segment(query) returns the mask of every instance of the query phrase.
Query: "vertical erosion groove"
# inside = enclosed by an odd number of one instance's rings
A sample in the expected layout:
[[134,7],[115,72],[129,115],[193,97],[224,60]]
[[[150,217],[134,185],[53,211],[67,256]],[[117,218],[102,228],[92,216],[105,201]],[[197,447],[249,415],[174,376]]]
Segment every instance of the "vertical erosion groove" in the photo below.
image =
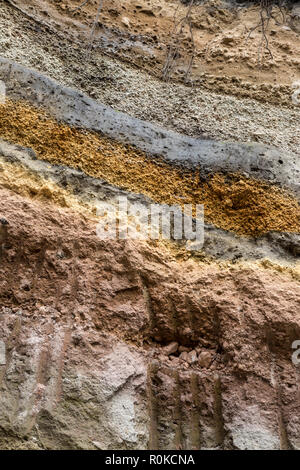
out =
[[158,411],[159,413],[158,407],[157,394],[155,388],[154,390],[154,385],[153,380],[158,370],[158,364],[155,362],[151,362],[148,366],[147,373],[147,393],[149,416],[150,416],[149,423],[149,442],[148,444],[149,450],[159,450],[158,427]]
[[200,411],[199,388],[199,377],[196,373],[192,373],[191,378],[191,388],[193,403],[192,413],[191,420],[191,435],[190,433],[191,448],[197,450],[201,449],[201,439],[200,416]]
[[216,443],[218,446],[222,446],[224,441],[225,434],[223,417],[222,404],[222,390],[221,379],[219,375],[215,373],[214,378],[214,409],[215,419],[216,439]]

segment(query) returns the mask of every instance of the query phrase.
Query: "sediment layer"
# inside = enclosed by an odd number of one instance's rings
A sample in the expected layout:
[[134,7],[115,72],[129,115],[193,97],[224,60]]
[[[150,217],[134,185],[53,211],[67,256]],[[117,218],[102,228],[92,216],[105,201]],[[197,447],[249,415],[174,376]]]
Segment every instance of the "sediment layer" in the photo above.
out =
[[200,167],[202,176],[219,171],[230,172],[242,171],[252,177],[269,181],[290,188],[299,194],[300,167],[299,160],[295,154],[286,151],[280,152],[272,147],[250,143],[244,144],[205,139],[194,139],[165,129],[148,122],[133,118],[128,114],[115,112],[112,108],[101,104],[76,91],[62,86],[58,83],[36,72],[14,63],[4,58],[0,58],[0,77],[6,84],[8,97],[17,100],[23,99],[34,105],[44,106],[57,121],[62,121],[69,125],[102,133],[106,136],[123,143],[135,146],[139,149],[154,156],[161,156],[171,162],[191,167]]
[[[300,327],[297,315],[300,297],[299,283],[288,270],[280,272],[256,265],[219,266],[213,263],[208,265],[190,260],[178,260],[161,245],[129,241],[100,241],[95,234],[94,224],[67,208],[60,210],[0,189],[0,214],[9,221],[6,247],[1,259],[1,354],[0,377],[1,385],[0,446],[20,448],[117,449],[152,448],[167,449],[216,448],[299,448],[299,433],[296,371],[290,360],[292,342],[299,337]],[[196,359],[190,363],[178,357],[180,352],[169,355],[166,346],[175,340],[185,352],[196,354]],[[252,392],[245,397],[244,390],[250,388]],[[170,416],[177,415],[174,423]]]
[[[48,162],[36,159],[34,152],[30,149],[23,148],[0,141],[0,160],[1,164],[0,183],[4,187],[13,191],[17,194],[49,203],[54,203],[63,207],[70,207],[84,213],[90,218],[97,220],[97,209],[103,201],[110,204],[117,209],[120,196],[127,198],[129,204],[139,204],[149,210],[153,200],[141,194],[126,191],[109,184],[105,180],[90,177],[82,172],[65,166],[53,165]],[[200,253],[196,250],[195,255],[221,260],[245,260],[268,259],[282,265],[295,266],[300,250],[300,242],[299,235],[295,233],[269,232],[264,236],[254,238],[239,237],[232,233],[217,228],[213,225],[205,223],[204,228],[204,243]],[[176,241],[176,246],[172,243],[172,249],[184,253],[184,256],[192,256],[193,252],[186,252],[186,242]],[[162,213],[166,206],[161,206]]]
[[88,175],[104,179],[110,183],[130,191],[147,195],[157,202],[171,205],[194,204],[204,204],[206,220],[221,228],[243,235],[257,236],[270,231],[300,232],[300,206],[296,199],[279,189],[266,183],[244,177],[240,174],[231,174],[227,175],[215,174],[206,181],[201,180],[200,171],[182,171],[162,161],[148,159],[146,155],[129,146],[125,146],[94,134],[79,130],[56,122],[41,111],[31,107],[25,103],[7,101],[4,105],[0,105],[0,129],[2,138],[34,150],[38,158],[57,164],[63,164],[83,170]]
[[[170,42],[171,12],[177,5],[180,16],[187,10],[181,1],[144,0],[104,3],[103,18],[97,27],[91,54],[86,54],[84,41],[92,23],[96,1],[87,2],[75,15],[71,11],[80,0],[45,0],[42,5],[34,0],[13,0],[0,3],[0,55],[0,79],[6,84],[6,101],[0,107],[0,449],[300,449],[299,368],[296,364],[294,342],[300,339],[299,110],[291,98],[298,71],[297,10],[287,27],[270,19],[270,44],[275,60],[266,59],[259,70],[253,62],[260,34],[256,29],[246,51],[242,44],[248,32],[240,28],[251,27],[259,11],[213,0],[196,7],[193,21],[197,54],[188,85],[179,84],[191,50],[188,38],[183,39],[177,63],[168,83],[160,81],[163,58]],[[148,209],[151,204],[204,204],[206,213],[204,245],[200,251],[188,251],[184,240],[101,240],[97,234],[97,203],[117,204],[119,195]]]

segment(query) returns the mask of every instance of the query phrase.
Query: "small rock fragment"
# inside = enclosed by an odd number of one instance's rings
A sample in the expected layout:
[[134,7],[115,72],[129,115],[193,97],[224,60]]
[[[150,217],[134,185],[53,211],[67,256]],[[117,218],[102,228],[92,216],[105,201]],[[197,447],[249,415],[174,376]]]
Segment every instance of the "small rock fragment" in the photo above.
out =
[[154,11],[150,8],[144,8],[139,11],[144,14],[149,16],[153,16],[156,17],[156,15]]
[[193,350],[188,353],[188,360],[189,364],[194,364],[197,360],[197,354],[195,350]]
[[208,368],[210,365],[212,361],[213,357],[212,358],[212,353],[207,351],[202,351],[204,352],[201,352],[198,359],[198,363],[200,366],[201,367]]
[[228,35],[224,37],[223,36],[222,43],[223,44],[228,45],[232,45],[234,43],[235,39],[233,36]]
[[181,353],[179,357],[180,359],[186,362],[188,362],[188,357],[189,359],[188,353],[185,351]]
[[130,21],[128,17],[123,17],[122,19],[122,23],[127,27],[131,26],[130,25]]
[[173,366],[175,365],[176,367],[180,362],[179,357],[174,356],[170,355],[172,356],[169,356],[169,360],[171,361]]
[[187,327],[185,328],[184,328],[182,333],[183,333],[184,336],[189,336],[193,333],[192,332],[191,328]]
[[176,353],[178,349],[178,343],[176,342],[172,342],[163,348],[163,350],[166,355],[170,355]]

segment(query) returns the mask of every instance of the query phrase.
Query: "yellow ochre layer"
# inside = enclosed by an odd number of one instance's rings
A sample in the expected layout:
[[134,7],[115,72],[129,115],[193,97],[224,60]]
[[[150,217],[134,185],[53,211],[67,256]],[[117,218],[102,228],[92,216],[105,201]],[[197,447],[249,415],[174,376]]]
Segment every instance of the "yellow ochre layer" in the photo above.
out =
[[104,179],[112,184],[130,191],[147,195],[155,202],[167,204],[204,204],[206,221],[214,224],[218,227],[246,236],[256,236],[271,231],[300,232],[300,207],[298,202],[290,193],[268,183],[252,179],[236,174],[225,175],[215,174],[202,183],[197,171],[183,170],[165,162],[161,159],[152,159],[142,152],[130,146],[122,144],[89,131],[73,128],[50,117],[44,110],[35,108],[27,103],[8,100],[0,106],[0,138],[10,142],[34,149],[38,158],[56,164],[63,164],[80,170],[93,177]]

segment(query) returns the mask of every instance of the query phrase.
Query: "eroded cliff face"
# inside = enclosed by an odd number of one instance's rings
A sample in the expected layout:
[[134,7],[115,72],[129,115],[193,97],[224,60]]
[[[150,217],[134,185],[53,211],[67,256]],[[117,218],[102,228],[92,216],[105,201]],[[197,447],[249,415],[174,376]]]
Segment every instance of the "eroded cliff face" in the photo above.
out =
[[[259,73],[250,57],[243,59],[240,50],[242,24],[252,25],[257,9],[207,1],[193,10],[198,53],[191,79],[196,80],[200,63],[215,79],[194,84],[194,89],[173,81],[167,84],[158,79],[174,6],[183,14],[187,7],[179,2],[109,2],[104,8],[92,51],[83,66],[79,45],[96,10],[96,1],[73,13],[79,2],[46,0],[38,10],[36,2],[11,1],[0,3],[0,22],[5,22],[9,34],[0,31],[0,78],[7,91],[0,108],[0,449],[300,449],[300,414],[299,367],[292,360],[292,342],[300,340],[299,141],[299,108],[291,99],[291,79],[297,79],[297,9],[290,15],[289,26],[272,23],[271,43],[276,61],[267,60]],[[101,240],[97,234],[97,207],[104,202],[114,208],[120,195],[148,210],[150,204],[205,204],[205,240],[200,251],[188,251],[185,240]],[[150,41],[153,45],[151,64],[153,76],[148,75]],[[283,51],[290,51],[289,63],[282,67]],[[251,68],[250,87],[241,84]],[[182,57],[188,58],[188,48],[183,41]],[[225,76],[220,89],[216,84],[221,72]],[[202,50],[209,43],[212,49],[208,57]],[[276,94],[272,81],[275,77],[280,85]],[[218,43],[220,54],[211,53]]]
[[27,200],[4,188],[1,192],[1,210],[10,222],[5,254],[2,258],[1,293],[1,446],[27,448],[158,448],[162,449],[211,447],[240,448],[299,448],[299,373],[291,361],[291,344],[300,334],[297,318],[300,300],[299,273],[290,268],[273,268],[257,263],[208,263],[186,258],[158,242],[151,244],[131,241],[101,241],[96,237],[94,224],[72,210]]

